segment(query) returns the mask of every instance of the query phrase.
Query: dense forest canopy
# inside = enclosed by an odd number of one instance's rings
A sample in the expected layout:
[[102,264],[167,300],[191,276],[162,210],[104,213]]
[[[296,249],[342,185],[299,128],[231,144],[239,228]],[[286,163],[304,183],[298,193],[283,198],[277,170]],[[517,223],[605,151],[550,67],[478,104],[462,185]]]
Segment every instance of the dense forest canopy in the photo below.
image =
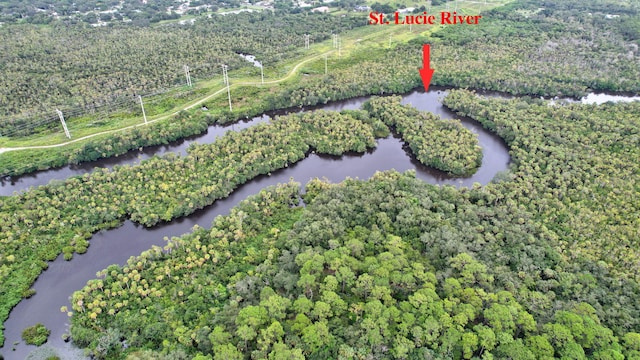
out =
[[[328,76],[318,70],[290,85],[255,93],[254,108],[235,114],[236,118],[270,109],[315,104],[362,95],[405,92],[422,84],[414,65],[421,62],[420,46],[424,43],[433,43],[434,84],[495,90],[518,94],[553,96],[584,96],[588,90],[639,92],[640,70],[639,34],[638,6],[633,4],[606,5],[602,2],[565,1],[560,5],[551,2],[542,7],[535,1],[522,0],[487,13],[482,26],[472,27],[450,26],[435,32],[429,37],[418,37],[407,43],[363,49],[346,59],[336,59]],[[58,106],[68,115],[71,126],[79,114],[91,114],[94,108],[114,112],[122,104],[139,112],[133,93],[158,91],[183,82],[182,66],[189,63],[193,77],[204,78],[219,74],[221,61],[233,66],[248,65],[234,53],[253,53],[266,65],[299,53],[309,26],[313,27],[312,40],[326,39],[336,28],[340,31],[365,24],[361,19],[314,14],[276,16],[262,13],[219,17],[215,21],[200,19],[192,26],[171,25],[165,28],[140,28],[120,27],[97,29],[82,26],[20,27],[4,26],[0,30],[7,40],[0,43],[7,63],[0,92],[1,109],[8,116],[0,124],[0,134],[22,135],[42,130],[30,125],[43,119],[57,120],[52,110]],[[9,174],[63,165],[71,154],[58,155],[56,159],[40,165],[1,173]],[[190,51],[183,51],[182,41],[186,41]],[[100,121],[111,121],[100,113]],[[40,156],[32,156],[35,161],[43,162]],[[127,59],[126,67],[119,59]],[[108,157],[115,154],[103,150]]]
[[599,3],[571,0],[562,2],[563,6],[549,6],[540,11],[540,2],[523,0],[489,11],[484,15],[482,26],[450,26],[434,32],[429,36],[419,36],[406,43],[379,46],[374,52],[368,49],[343,62],[339,69],[323,76],[305,78],[280,94],[274,94],[267,100],[279,107],[309,105],[356,96],[404,92],[422,85],[416,66],[422,62],[422,43],[432,43],[432,67],[436,70],[431,83],[437,85],[492,90],[515,94],[580,97],[589,91],[640,92],[640,37],[628,35],[629,23],[640,23],[637,6],[627,5],[619,17],[609,19]]
[[60,20],[74,22],[80,21],[92,24],[105,23],[122,23],[130,22],[136,25],[143,25],[169,19],[175,19],[183,15],[199,14],[205,12],[212,12],[224,7],[237,7],[246,2],[235,0],[177,0],[152,0],[148,1],[130,0],[44,0],[32,1],[6,0],[0,2],[0,22],[22,22],[38,24],[47,24]]
[[580,274],[564,270],[570,263],[554,249],[554,234],[536,222],[525,209],[496,199],[492,191],[479,188],[460,191],[452,187],[437,187],[425,184],[409,174],[380,173],[367,182],[350,180],[336,186],[313,180],[306,188],[305,208],[291,208],[299,196],[296,183],[266,191],[236,207],[229,216],[216,218],[211,229],[195,228],[192,234],[169,240],[165,248],[157,247],[131,260],[123,267],[111,266],[73,296],[73,340],[90,347],[97,358],[124,358],[121,341],[126,338],[131,359],[198,356],[202,359],[335,359],[502,358],[537,359],[564,358],[618,358],[638,356],[638,332],[613,332],[593,305],[579,299],[585,290],[570,286]]
[[[638,145],[640,103],[595,105],[559,104],[551,107],[547,101],[525,99],[485,99],[465,91],[452,91],[444,103],[475,119],[507,140],[514,162],[513,170],[485,188],[461,189],[429,186],[407,174],[385,173],[367,182],[349,181],[335,186],[316,181],[306,186],[305,209],[288,207],[298,190],[289,188],[281,203],[252,199],[224,218],[218,218],[211,229],[196,228],[193,234],[170,240],[166,248],[156,248],[131,261],[124,267],[112,266],[74,297],[72,337],[81,345],[90,347],[96,357],[121,358],[121,339],[126,339],[132,358],[156,357],[158,349],[168,357],[201,355],[218,358],[348,358],[373,356],[381,358],[463,358],[480,357],[537,359],[556,358],[622,359],[638,357],[640,307],[635,299],[640,290],[636,252],[638,236]],[[265,194],[261,196],[274,201],[277,196]]]
[[437,115],[418,111],[410,105],[401,105],[401,96],[391,96],[382,98],[376,96],[364,104],[363,108],[373,117],[381,120],[388,125],[396,129],[409,146],[413,153],[420,162],[428,166],[459,176],[468,176],[474,173],[482,163],[482,150],[478,144],[477,136],[463,126],[459,121],[439,119]]
[[477,119],[486,127],[498,133],[509,145],[512,160],[516,166],[512,175],[514,186],[504,185],[505,197],[519,202],[559,236],[559,247],[566,256],[575,261],[595,262],[624,279],[640,280],[639,248],[640,208],[638,181],[640,150],[637,143],[640,132],[640,102],[596,105],[583,105],[575,104],[551,106],[543,101],[481,99],[466,91],[453,91],[445,99],[445,104],[461,114]]
[[[228,195],[240,185],[256,177],[287,166],[303,159],[311,151],[338,156],[348,151],[362,152],[375,146],[375,133],[388,135],[385,125],[359,111],[342,113],[317,111],[313,113],[297,114],[279,118],[268,124],[259,125],[237,132],[230,132],[214,143],[189,147],[188,155],[183,157],[172,154],[147,160],[138,165],[117,167],[113,170],[98,169],[92,173],[34,189],[12,197],[0,198],[0,304],[0,319],[5,320],[10,310],[21,298],[32,295],[29,288],[43,269],[62,252],[67,260],[75,253],[84,253],[88,246],[88,240],[95,231],[116,226],[126,219],[148,226],[190,214]],[[0,333],[0,345],[5,340]]]
[[[434,49],[443,47],[442,51],[436,51],[438,70],[433,79],[440,84],[497,90],[523,94],[538,94],[547,96],[566,95],[582,96],[587,90],[639,92],[640,63],[639,34],[629,34],[633,24],[639,26],[638,5],[616,6],[608,5],[607,10],[597,2],[587,1],[558,1],[554,2],[519,1],[490,11],[482,18],[487,20],[482,27],[450,27],[449,31],[435,32],[434,37],[442,40],[433,45]],[[609,11],[614,11],[617,17],[609,18]]]
[[[640,190],[640,103],[587,105],[522,98],[508,100],[484,98],[466,90],[452,90],[443,102],[448,107],[475,120],[504,139],[510,149],[512,168],[485,187],[459,188],[424,184],[411,173],[384,172],[366,181],[349,180],[335,185],[313,180],[303,189],[294,182],[265,190],[214,221],[211,228],[195,227],[193,232],[146,251],[123,266],[111,266],[73,295],[71,336],[75,344],[87,347],[95,358],[308,359],[397,358],[640,359]],[[455,173],[472,172],[480,158],[474,137],[454,123],[446,123],[388,98],[374,98],[362,111],[295,113],[236,133],[232,132],[210,144],[192,146],[186,156],[172,155],[76,177],[0,199],[0,320],[4,321],[15,304],[34,293],[30,287],[49,262],[62,253],[68,259],[87,250],[92,232],[117,226],[127,218],[147,227],[184,216],[229,195],[240,184],[303,159],[310,151],[336,155],[370,148],[392,127],[400,133],[421,162]],[[203,131],[210,123],[227,121],[268,109],[318,104],[359,95],[398,93],[419,86],[420,44],[432,43],[435,84],[496,90],[519,94],[583,96],[589,90],[640,92],[639,24],[637,3],[603,1],[520,1],[488,13],[483,27],[450,27],[402,44],[372,46],[336,62],[335,70],[325,75],[319,64],[310,64],[301,80],[243,97],[241,109],[214,118],[194,109],[141,132],[137,129],[84,145],[58,162],[89,160]],[[210,57],[201,69],[221,60],[238,67],[241,60],[232,52],[249,52],[274,63],[295,54],[305,27],[267,14],[234,17],[221,30],[215,22],[199,21],[188,27],[103,29],[57,24],[45,27],[4,25],[0,28],[2,65],[16,79],[26,75],[16,63],[26,62],[32,89],[23,94],[17,87],[0,97],[13,112],[42,91],[85,107],[120,88],[118,84],[142,86],[124,93],[157,89],[179,78],[159,77],[143,63],[179,68],[185,60]],[[109,79],[90,75],[113,73],[113,64],[102,62],[115,54],[131,60],[147,81],[139,84],[123,73],[103,94],[89,85],[96,81],[103,86]],[[354,18],[309,17],[325,39],[338,26],[356,26]],[[89,66],[86,78],[63,89],[62,78],[44,75],[64,67],[81,72],[80,66]],[[213,39],[233,50],[214,54],[201,47]],[[180,54],[177,35],[190,36],[193,53]],[[226,40],[212,33],[215,29],[246,37],[246,42]],[[130,47],[145,47],[147,58],[142,62]],[[122,45],[110,47],[116,33],[122,35]],[[74,61],[52,53],[65,48]],[[213,99],[207,105],[224,105],[225,99]],[[58,60],[47,68],[47,56]],[[438,136],[426,138],[424,128]]]

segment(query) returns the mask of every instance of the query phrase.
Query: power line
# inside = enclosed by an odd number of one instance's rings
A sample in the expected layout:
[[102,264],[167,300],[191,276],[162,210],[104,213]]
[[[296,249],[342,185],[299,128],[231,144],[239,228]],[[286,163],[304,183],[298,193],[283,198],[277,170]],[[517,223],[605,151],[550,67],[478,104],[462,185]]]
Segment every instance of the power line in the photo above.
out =
[[56,111],[62,124],[65,134],[70,140],[71,136],[68,129],[62,112],[58,109],[56,109]]
[[144,123],[147,124],[147,119],[144,107],[144,105],[142,100],[142,96],[139,95],[138,97],[142,110],[143,117],[144,119]]
[[227,71],[227,65],[222,65],[223,71],[223,77],[224,82],[227,86],[228,99],[229,103],[229,107],[230,111],[232,111],[232,107],[230,93],[230,84]]
[[264,76],[263,65],[264,64],[260,63],[261,75],[261,83],[264,84]]
[[184,68],[187,84],[188,87],[192,87],[192,83],[191,80],[189,67],[188,65],[184,65],[183,68]]

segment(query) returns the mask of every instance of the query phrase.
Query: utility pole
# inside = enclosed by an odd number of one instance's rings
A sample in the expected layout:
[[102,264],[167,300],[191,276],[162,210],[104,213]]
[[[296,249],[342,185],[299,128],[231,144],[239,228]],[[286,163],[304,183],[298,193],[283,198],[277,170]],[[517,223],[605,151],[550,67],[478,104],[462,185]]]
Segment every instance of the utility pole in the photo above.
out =
[[147,119],[144,107],[143,101],[141,95],[138,96],[138,97],[141,107],[144,120],[144,123],[147,124]]
[[58,109],[56,109],[56,112],[59,117],[61,122],[66,136],[67,136],[70,140],[71,136],[66,125],[66,123],[62,112]]
[[261,83],[264,84],[264,76],[263,67],[262,63],[260,63],[261,73]]
[[309,49],[310,47],[309,39],[310,35],[309,34],[305,34],[305,49]]
[[184,69],[186,78],[187,86],[192,87],[192,83],[191,80],[189,67],[188,65],[184,65],[183,67]]
[[224,85],[228,85],[227,70],[227,65],[222,64],[223,74],[223,81]]
[[227,65],[222,65],[223,71],[224,82],[227,86],[228,98],[230,111],[232,111],[232,107],[230,95],[230,84],[228,76],[227,67],[228,69]]
[[333,40],[333,48],[336,49],[338,48],[338,35],[336,34],[332,34]]

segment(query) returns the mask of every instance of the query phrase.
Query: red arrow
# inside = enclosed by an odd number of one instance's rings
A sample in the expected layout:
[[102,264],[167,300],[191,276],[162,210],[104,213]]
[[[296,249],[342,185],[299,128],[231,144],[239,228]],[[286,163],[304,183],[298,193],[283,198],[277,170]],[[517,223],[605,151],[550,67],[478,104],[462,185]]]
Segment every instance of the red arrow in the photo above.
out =
[[434,70],[430,68],[430,44],[423,44],[423,68],[419,70],[420,75],[422,79],[425,90],[427,93],[434,71]]

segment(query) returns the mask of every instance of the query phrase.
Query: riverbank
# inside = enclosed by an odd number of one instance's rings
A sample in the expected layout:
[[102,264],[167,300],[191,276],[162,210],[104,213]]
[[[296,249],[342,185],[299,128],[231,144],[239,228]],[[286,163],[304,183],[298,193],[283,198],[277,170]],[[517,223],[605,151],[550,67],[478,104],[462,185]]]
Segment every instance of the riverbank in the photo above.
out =
[[[162,246],[165,242],[162,238],[166,234],[177,235],[187,232],[196,224],[207,227],[216,216],[224,213],[247,196],[256,193],[265,186],[287,181],[292,177],[303,183],[314,177],[327,178],[337,183],[348,177],[365,179],[370,177],[377,171],[394,169],[399,171],[414,170],[418,178],[434,184],[447,184],[470,187],[475,181],[486,185],[498,172],[507,170],[509,159],[508,151],[501,139],[485,130],[477,123],[468,119],[461,119],[464,126],[478,135],[478,142],[485,152],[483,163],[474,176],[462,179],[453,178],[443,173],[422,166],[404,149],[402,140],[393,136],[379,140],[375,149],[365,154],[353,154],[340,157],[314,155],[285,169],[272,172],[270,176],[261,176],[243,185],[224,200],[218,200],[213,205],[170,223],[148,228],[126,221],[123,226],[95,234],[92,238],[87,253],[83,255],[76,255],[69,263],[58,257],[32,286],[37,293],[29,299],[21,301],[12,311],[6,323],[6,343],[2,354],[15,341],[19,341],[20,330],[31,320],[40,319],[52,332],[50,339],[52,345],[65,347],[60,336],[65,332],[66,314],[56,312],[62,306],[69,306],[68,299],[72,292],[81,287],[100,270],[113,263],[123,264],[130,256],[134,256],[154,245]],[[445,118],[451,118],[455,116],[440,104],[439,100],[445,93],[435,90],[429,93],[413,92],[403,97],[403,102],[412,104],[423,111],[430,111]],[[325,110],[355,109],[360,107],[365,98],[326,105]],[[26,355],[33,347],[19,344],[15,354]],[[96,238],[101,243],[93,248]]]

